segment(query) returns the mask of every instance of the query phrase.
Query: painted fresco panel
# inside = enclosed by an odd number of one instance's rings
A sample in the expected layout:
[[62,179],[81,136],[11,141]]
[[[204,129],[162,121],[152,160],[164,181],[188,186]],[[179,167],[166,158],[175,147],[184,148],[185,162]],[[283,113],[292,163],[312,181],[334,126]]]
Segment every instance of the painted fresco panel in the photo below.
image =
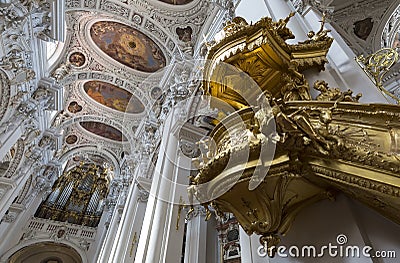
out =
[[104,123],[96,122],[88,121],[90,122],[80,122],[80,124],[84,129],[97,135],[111,140],[118,141],[127,141],[126,137],[123,135],[121,131]]
[[109,83],[104,82],[100,81],[89,81],[84,84],[84,89],[88,96],[99,103],[112,109],[117,110],[123,112],[135,114],[143,112],[145,108],[144,106],[138,98],[127,91]]
[[90,33],[93,40],[98,47],[109,56],[115,60],[133,69],[150,73],[158,70],[162,68],[166,65],[166,60],[161,50],[156,43],[144,34],[133,28],[117,22],[109,21],[100,21],[93,24],[90,30]]

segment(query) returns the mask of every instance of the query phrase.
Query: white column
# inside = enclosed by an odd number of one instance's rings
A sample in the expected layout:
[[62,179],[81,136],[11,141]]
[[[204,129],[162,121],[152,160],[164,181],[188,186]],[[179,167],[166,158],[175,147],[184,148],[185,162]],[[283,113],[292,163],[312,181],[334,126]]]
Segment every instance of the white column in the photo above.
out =
[[165,122],[163,133],[164,135],[161,145],[152,183],[151,190],[138,246],[137,254],[135,258],[135,263],[159,263],[180,262],[182,248],[184,225],[184,219],[183,210],[180,218],[179,225],[179,229],[176,229],[176,223],[178,216],[180,194],[182,190],[176,187],[179,180],[187,181],[188,173],[185,175],[179,167],[185,159],[181,159],[178,154],[178,136],[175,131],[177,122],[176,119],[179,114],[179,109],[173,108]]
[[9,223],[5,222],[2,222],[0,228],[0,236],[2,237],[0,240],[0,251],[6,251],[11,248],[16,244],[17,244],[22,235],[25,226],[27,221],[34,215],[37,208],[39,206],[43,199],[42,200],[43,195],[39,194],[30,204],[29,202],[27,207],[21,204],[13,204],[21,208],[21,212],[19,213],[14,221]]
[[11,149],[22,135],[23,133],[20,125],[17,126],[17,127],[12,130],[0,134],[0,160],[2,160],[10,149]]
[[[290,2],[282,0],[264,0],[269,12],[269,14],[273,20],[278,21],[279,19],[286,18],[291,12],[295,12]],[[306,40],[308,32],[301,20],[302,20],[301,16],[296,13],[295,16],[290,19],[288,26],[296,38],[293,40],[287,40],[287,43],[291,43],[291,44]]]
[[207,223],[203,215],[196,215],[192,219],[188,221],[187,225],[186,238],[185,250],[185,254],[184,263],[207,263],[207,232]]
[[113,209],[112,213],[112,217],[107,230],[103,243],[101,247],[100,253],[97,261],[100,262],[106,262],[108,258],[110,258],[111,251],[113,246],[114,241],[115,243],[115,238],[118,228],[121,217],[120,207],[116,206]]
[[[146,209],[146,198],[142,196],[144,195],[144,190],[140,189],[138,184],[135,182],[135,189],[130,199],[129,208],[125,211],[129,211],[123,216],[124,220],[121,220],[120,226],[118,230],[117,235],[119,236],[118,240],[114,244],[113,250],[115,253],[109,258],[114,262],[134,262],[134,258],[137,250],[137,244],[139,240],[140,236],[140,230],[144,221],[144,217]],[[100,260],[97,262],[105,262]]]
[[[129,189],[127,200],[125,202],[125,208],[122,215],[118,228],[114,237],[113,247],[112,248],[108,262],[130,262],[125,260],[128,248],[130,244],[130,239],[132,228],[134,224],[140,224],[142,223],[134,218],[140,217],[143,218],[143,215],[138,214],[137,208],[138,200],[140,193],[139,185],[136,182],[131,184],[131,186]],[[104,262],[105,259],[99,258],[98,262]]]
[[267,256],[264,257],[259,255],[258,250],[261,245],[259,241],[259,236],[254,234],[250,236],[241,228],[243,227],[239,227],[240,240],[241,252],[241,263],[266,263],[270,262]]
[[22,188],[23,188],[33,169],[26,169],[28,170],[21,169],[23,174],[20,178],[16,179],[12,178],[3,178],[5,177],[0,178],[0,218],[2,218],[8,209],[20,192]]

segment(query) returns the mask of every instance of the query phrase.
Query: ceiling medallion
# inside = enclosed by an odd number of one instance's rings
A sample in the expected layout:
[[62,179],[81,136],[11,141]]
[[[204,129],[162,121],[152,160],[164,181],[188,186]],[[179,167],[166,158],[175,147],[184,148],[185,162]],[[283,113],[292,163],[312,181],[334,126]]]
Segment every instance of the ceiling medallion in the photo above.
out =
[[72,144],[76,143],[78,138],[77,137],[76,135],[70,135],[68,136],[67,136],[65,140],[67,144]]
[[153,89],[152,87],[151,93],[150,95],[152,99],[156,100],[160,98],[162,95],[162,91],[160,87],[154,87]]
[[81,111],[82,111],[82,106],[77,103],[76,101],[72,101],[68,106],[68,111],[72,113],[77,113]]
[[75,67],[79,68],[85,65],[86,59],[85,55],[81,52],[74,52],[70,54],[69,59],[70,64]]
[[166,60],[159,46],[151,39],[141,32],[129,26],[113,21],[100,21],[93,24],[90,29],[90,35],[95,44],[105,53],[113,59],[133,69],[149,73],[155,72],[166,65]]
[[121,112],[135,114],[142,113],[145,109],[143,103],[135,96],[129,92],[112,84],[100,81],[94,80],[86,82],[83,86],[84,90],[88,96],[97,102],[107,107]]
[[84,122],[80,122],[80,124],[84,129],[101,137],[115,141],[123,142],[127,141],[126,137],[123,135],[121,131],[113,127],[103,123],[98,122],[86,121]]
[[184,5],[189,3],[193,1],[194,0],[159,0],[159,1],[170,4],[177,5]]

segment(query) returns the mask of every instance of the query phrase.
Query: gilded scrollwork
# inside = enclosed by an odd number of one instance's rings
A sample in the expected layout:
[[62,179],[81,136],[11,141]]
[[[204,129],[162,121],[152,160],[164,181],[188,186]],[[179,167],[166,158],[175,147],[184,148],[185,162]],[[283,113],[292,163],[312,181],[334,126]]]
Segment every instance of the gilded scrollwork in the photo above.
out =
[[[232,106],[237,109],[252,105],[252,95],[249,87],[244,88],[234,80],[235,73],[239,79],[245,73],[253,79],[262,91],[269,91],[273,97],[281,97],[285,101],[311,100],[309,85],[302,71],[312,68],[323,70],[326,62],[326,54],[333,40],[328,34],[329,30],[324,29],[325,20],[321,20],[321,28],[318,32],[313,34],[309,40],[295,44],[287,44],[286,40],[294,37],[291,31],[287,28],[287,24],[294,13],[290,13],[288,17],[275,22],[271,18],[265,17],[253,25],[234,26],[230,24],[227,28],[229,32],[224,38],[210,47],[207,58],[211,61],[205,66],[205,79],[213,79],[220,80],[224,74],[224,70],[220,62],[224,62],[234,66],[243,72],[230,72],[232,81],[227,83],[223,78],[219,83],[206,83],[204,88],[206,92],[227,101]],[[267,82],[274,83],[267,86]],[[233,96],[233,92],[238,94]]]
[[248,23],[247,22],[244,18],[240,17],[236,17],[231,20],[233,21],[228,21],[224,27],[223,29],[225,33],[225,36],[229,36],[234,34],[242,30],[244,30],[248,27]]
[[393,48],[382,48],[374,53],[365,57],[361,55],[356,58],[356,60],[369,77],[373,80],[375,84],[380,90],[384,95],[394,100],[398,104],[400,104],[400,99],[396,96],[390,92],[385,89],[383,85],[383,77],[389,72],[390,68],[394,66],[399,60],[399,55],[397,50]]
[[[256,233],[261,235],[261,243],[276,246],[282,234],[286,233],[296,213],[303,207],[322,198],[332,198],[332,193],[336,191],[351,192],[353,188],[363,194],[351,196],[365,202],[372,200],[369,205],[396,222],[400,222],[400,218],[391,208],[395,206],[388,195],[398,196],[400,184],[395,177],[400,171],[400,159],[393,133],[399,128],[396,121],[400,115],[398,107],[390,105],[364,105],[357,102],[362,94],[353,95],[352,90],[342,91],[336,88],[330,88],[326,82],[321,80],[314,83],[314,88],[321,92],[313,102],[310,98],[292,100],[276,97],[266,90],[260,97],[256,110],[252,111],[250,107],[238,110],[224,119],[224,125],[218,124],[211,133],[208,140],[215,142],[216,147],[204,147],[199,173],[191,178],[191,183],[188,192],[205,206],[211,205],[216,213],[232,212],[248,234]],[[266,176],[255,189],[250,189],[252,178],[266,162],[255,161],[259,158],[262,145],[266,143],[270,139],[276,143],[274,158]],[[283,180],[288,184],[295,183],[291,187],[293,195],[283,188],[278,187]],[[275,184],[275,196],[267,192],[266,185]],[[243,123],[235,122],[235,115],[239,115]],[[390,178],[396,181],[395,185],[386,184]],[[271,129],[272,119],[276,126],[276,130]],[[224,193],[224,187],[229,190]],[[268,254],[273,255],[272,249]],[[344,170],[340,172],[335,169]]]

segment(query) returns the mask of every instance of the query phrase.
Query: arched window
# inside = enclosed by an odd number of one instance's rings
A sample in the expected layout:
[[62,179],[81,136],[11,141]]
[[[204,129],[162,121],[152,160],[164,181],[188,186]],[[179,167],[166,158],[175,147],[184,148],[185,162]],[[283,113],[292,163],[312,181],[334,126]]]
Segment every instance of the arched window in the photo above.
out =
[[59,58],[62,52],[64,47],[64,43],[63,42],[53,41],[47,41],[49,42],[45,42],[46,57],[48,68],[51,68],[56,62]]
[[57,42],[52,42],[48,41],[50,42],[46,42],[46,57],[48,61],[55,53],[57,49],[59,43]]
[[82,163],[62,175],[54,184],[52,191],[44,202],[40,206],[35,215],[37,217],[49,219],[94,227],[98,225],[103,210],[105,199],[108,193],[109,180],[108,177],[108,170],[95,164],[86,164]]

